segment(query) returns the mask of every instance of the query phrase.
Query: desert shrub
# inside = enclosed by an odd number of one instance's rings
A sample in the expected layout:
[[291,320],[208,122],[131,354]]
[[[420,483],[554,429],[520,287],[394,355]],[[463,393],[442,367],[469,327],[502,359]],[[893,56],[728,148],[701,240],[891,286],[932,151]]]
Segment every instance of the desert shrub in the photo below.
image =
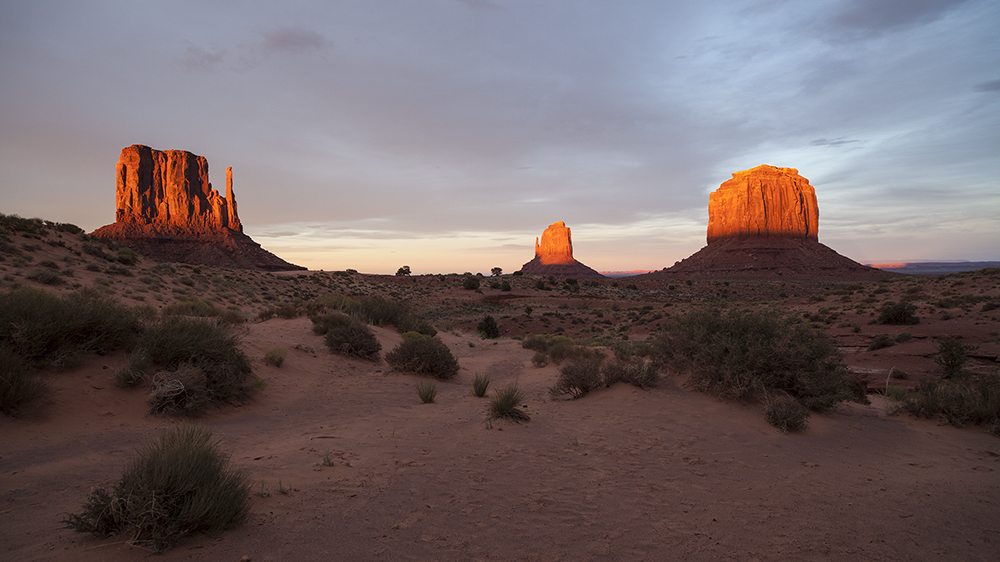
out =
[[128,355],[124,364],[113,372],[113,378],[115,385],[124,388],[131,388],[137,386],[145,381],[147,377],[147,371],[151,368],[152,364],[148,357],[142,350]]
[[967,424],[1000,423],[1000,376],[994,374],[965,377],[961,379],[949,380],[924,379],[908,394],[903,407],[914,416],[932,418],[940,417],[959,428]]
[[491,381],[489,376],[481,373],[475,373],[473,380],[473,394],[477,397],[484,397]]
[[92,255],[99,258],[110,261],[112,258],[104,252],[103,248],[99,245],[95,245],[87,243],[81,245],[82,251],[87,254]]
[[498,338],[500,335],[499,327],[496,321],[491,315],[487,315],[482,321],[480,321],[477,327],[477,331],[481,333],[486,338]]
[[204,300],[197,299],[179,302],[163,307],[162,314],[167,315],[177,315],[201,317],[209,317],[218,316],[220,313],[219,309]]
[[500,290],[504,292],[508,292],[512,290],[512,288],[509,282],[510,281],[505,280],[501,282],[500,286]]
[[174,545],[184,537],[198,532],[217,533],[231,528],[247,520],[251,509],[250,488],[247,473],[229,467],[229,457],[219,450],[219,442],[213,439],[209,429],[197,427],[183,426],[166,432],[156,439],[140,447],[123,472],[121,478],[111,489],[99,488],[92,492],[81,513],[68,515],[63,522],[68,528],[100,537],[125,535],[128,543],[161,552]]
[[530,421],[530,416],[521,409],[521,405],[525,402],[526,396],[523,391],[518,388],[515,382],[505,387],[494,391],[494,395],[490,398],[488,411],[490,420],[503,419],[509,419],[516,422],[526,421]]
[[25,406],[41,398],[46,393],[46,387],[32,367],[25,359],[6,344],[0,343],[0,411],[9,416],[14,416]]
[[609,387],[618,382],[624,382],[640,388],[649,388],[657,385],[659,381],[659,369],[656,363],[650,360],[633,360],[631,361],[618,361],[605,363],[601,369],[604,386]]
[[364,359],[377,361],[381,346],[375,335],[369,327],[357,320],[341,314],[344,320],[337,323],[331,322],[327,329],[324,341],[331,352],[343,355],[354,356]]
[[43,260],[38,263],[39,266],[54,270],[58,270],[59,268],[58,264],[51,260]]
[[394,368],[398,370],[427,375],[443,380],[448,380],[457,375],[459,368],[458,362],[446,345],[433,337],[413,332],[403,333],[405,339],[394,349],[385,355],[385,359]]
[[111,264],[105,269],[105,273],[112,275],[118,275],[128,277],[134,276],[131,270],[124,266],[116,264]]
[[917,306],[904,302],[897,303],[891,301],[884,304],[878,317],[874,322],[878,324],[889,325],[913,325],[919,323],[919,319],[915,314]]
[[62,285],[65,281],[57,272],[45,269],[35,269],[26,275],[25,277],[30,280],[49,285]]
[[374,297],[357,301],[343,311],[365,323],[380,326],[392,325],[402,332],[416,332],[433,337],[437,331],[432,325],[414,313],[409,303],[402,301],[396,301],[378,297]]
[[119,249],[116,257],[114,258],[120,263],[129,266],[135,265],[135,264],[138,259],[138,255],[134,251],[126,247],[124,247]]
[[604,381],[601,371],[602,357],[588,357],[573,360],[568,364],[560,368],[560,372],[555,385],[549,389],[553,397],[568,395],[573,399],[581,398],[592,391],[604,386]]
[[968,352],[973,351],[977,347],[964,344],[956,338],[941,338],[938,342],[938,355],[934,359],[935,363],[942,367],[945,378],[951,378],[962,373],[962,369],[968,358]]
[[911,340],[913,336],[909,332],[904,332],[899,334],[894,338],[896,343],[904,343]]
[[994,302],[988,302],[984,303],[981,309],[981,312],[988,312],[1000,308],[1000,302]]
[[809,411],[799,401],[792,397],[781,393],[780,395],[770,398],[765,405],[765,414],[767,422],[778,429],[783,433],[800,430],[806,427],[806,420],[809,415]]
[[320,335],[324,335],[328,333],[331,328],[349,325],[351,323],[357,321],[345,314],[338,312],[332,312],[323,315],[311,316],[310,319],[313,324],[312,329],[315,334]]
[[39,289],[21,288],[0,295],[0,341],[5,341],[13,351],[32,363],[55,365],[65,364],[78,354],[93,352],[103,354],[131,344],[141,330],[141,324],[134,311],[111,297],[87,288],[61,298]]
[[463,283],[463,288],[467,290],[475,290],[479,289],[480,285],[480,279],[476,276],[469,275],[464,278]]
[[168,316],[149,326],[133,352],[145,357],[150,366],[159,366],[168,371],[177,371],[181,366],[189,365],[200,370],[205,376],[204,390],[209,401],[221,401],[233,399],[244,399],[249,393],[248,383],[252,370],[249,359],[239,347],[240,339],[230,327],[210,320],[183,316]]
[[544,334],[527,337],[522,342],[522,348],[533,350],[545,354],[554,363],[559,364],[566,359],[580,356],[589,353],[585,349],[577,346],[573,340],[565,336],[553,336]]
[[688,373],[687,384],[693,388],[727,398],[762,402],[771,392],[786,392],[810,409],[825,409],[856,394],[851,381],[835,347],[824,333],[796,323],[796,319],[774,311],[757,311],[731,310],[724,313],[717,309],[698,309],[676,318],[653,345],[659,359],[674,371]]
[[415,385],[418,396],[421,399],[422,403],[434,403],[437,392],[435,383],[432,381],[422,381]]
[[548,355],[543,351],[538,351],[533,354],[531,361],[534,366],[540,368],[545,367],[548,363]]
[[287,355],[287,349],[278,345],[266,351],[264,357],[265,362],[276,367],[281,367]]
[[875,337],[868,347],[868,351],[873,351],[886,348],[895,345],[895,341],[887,335],[882,334]]

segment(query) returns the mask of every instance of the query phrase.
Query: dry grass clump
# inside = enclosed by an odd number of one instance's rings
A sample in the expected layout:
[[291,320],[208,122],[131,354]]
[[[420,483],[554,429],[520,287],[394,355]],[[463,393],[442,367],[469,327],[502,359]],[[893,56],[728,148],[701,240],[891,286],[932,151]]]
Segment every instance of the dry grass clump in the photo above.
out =
[[560,373],[555,385],[549,389],[551,396],[558,397],[567,395],[572,399],[578,399],[597,389],[610,387],[619,382],[624,382],[640,388],[649,388],[659,383],[659,366],[651,360],[636,359],[629,361],[613,361],[604,363],[604,355],[593,351],[572,360],[568,365],[560,367]]
[[265,362],[276,367],[281,367],[287,355],[287,349],[280,346],[276,346],[266,351],[264,357]]
[[394,369],[426,375],[443,380],[448,380],[456,376],[459,370],[458,362],[445,344],[435,338],[415,332],[407,332],[403,334],[404,340],[394,349],[385,355],[385,359]]
[[418,396],[421,399],[422,403],[433,403],[435,400],[437,392],[436,386],[434,382],[425,380],[418,383],[415,386]]
[[475,373],[473,380],[473,394],[477,397],[481,398],[485,396],[487,390],[491,382],[490,376],[480,373]]
[[996,373],[986,375],[972,375],[950,380],[923,379],[913,391],[907,394],[903,401],[903,409],[916,416],[930,418],[941,418],[958,428],[968,424],[992,424],[991,432],[1000,436],[1000,377]]
[[525,401],[526,397],[525,393],[517,387],[516,382],[494,391],[494,395],[490,398],[488,411],[490,420],[507,419],[517,422],[526,421],[530,421],[530,417],[521,407]]
[[544,366],[549,361],[558,364],[567,359],[574,358],[587,353],[584,348],[577,346],[573,340],[565,336],[553,336],[546,334],[527,336],[522,342],[522,348],[536,351],[536,355],[541,354],[537,359],[533,359],[533,363],[537,366]]
[[760,402],[765,401],[773,393],[784,393],[794,398],[808,409],[826,409],[841,401],[858,396],[835,347],[824,333],[801,324],[796,319],[774,311],[699,309],[675,318],[671,325],[655,342],[654,349],[659,359],[676,372],[688,373],[687,383],[690,387],[726,398]]
[[141,447],[125,469],[120,480],[111,489],[99,488],[92,493],[79,514],[69,514],[63,522],[68,528],[102,537],[117,535],[125,535],[129,544],[161,552],[174,545],[183,537],[199,532],[218,533],[246,521],[251,508],[249,480],[245,472],[229,468],[229,457],[219,450],[219,442],[212,439],[211,431],[202,427],[184,426],[165,432],[157,439]]

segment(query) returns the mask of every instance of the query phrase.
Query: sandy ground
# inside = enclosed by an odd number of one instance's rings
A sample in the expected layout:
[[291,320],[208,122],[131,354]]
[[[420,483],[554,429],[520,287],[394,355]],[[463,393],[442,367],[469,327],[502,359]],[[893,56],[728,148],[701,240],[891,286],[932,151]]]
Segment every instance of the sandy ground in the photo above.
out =
[[[766,423],[760,407],[728,403],[685,390],[672,378],[648,392],[622,384],[575,401],[551,401],[546,390],[556,379],[557,367],[534,368],[520,342],[441,333],[463,366],[455,383],[439,383],[436,404],[421,404],[413,388],[418,377],[388,372],[387,366],[330,355],[306,318],[250,324],[244,346],[267,385],[248,404],[215,409],[202,418],[266,497],[255,495],[251,522],[218,537],[195,536],[155,559],[232,561],[343,560],[507,560],[548,561],[619,560],[931,560],[996,561],[1000,550],[1000,440],[975,427],[962,429],[905,416],[886,416],[886,403],[842,405],[833,413],[812,416],[805,431],[784,436]],[[109,376],[123,356],[91,357],[81,369],[47,376],[53,391],[41,417],[0,418],[0,560],[132,561],[152,555],[114,538],[99,540],[61,528],[60,518],[79,509],[94,486],[113,484],[136,446],[179,420],[147,416],[144,391],[115,389]],[[471,396],[471,379],[476,372],[490,374],[496,387],[516,380],[528,393],[528,424],[485,423],[486,400]],[[263,351],[279,344],[291,350],[281,369],[263,364]],[[375,328],[386,351],[401,339],[395,331]]]

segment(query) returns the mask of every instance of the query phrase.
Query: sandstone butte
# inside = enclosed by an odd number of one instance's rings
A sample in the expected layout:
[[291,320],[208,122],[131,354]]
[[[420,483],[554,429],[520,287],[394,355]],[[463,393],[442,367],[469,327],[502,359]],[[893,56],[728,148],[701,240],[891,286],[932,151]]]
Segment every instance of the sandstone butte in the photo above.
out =
[[306,269],[289,263],[262,248],[244,233],[238,214],[232,179],[232,168],[227,168],[226,193],[224,197],[211,187],[207,158],[180,150],[159,151],[143,145],[133,145],[123,149],[116,167],[116,222],[95,230],[92,235],[118,241],[147,257],[173,262],[274,271]]
[[893,277],[897,274],[865,266],[841,255],[818,241],[819,212],[815,189],[795,169],[763,165],[749,170],[737,172],[710,195],[707,246],[671,267],[639,277],[673,279],[696,278],[765,278],[862,280]]
[[521,267],[521,272],[529,274],[536,274],[578,278],[604,278],[601,274],[573,258],[573,252],[570,228],[565,226],[563,220],[552,224],[543,232],[541,238],[536,238],[535,247],[535,257]]
[[796,169],[762,165],[749,170],[737,172],[710,195],[709,204],[708,244],[729,238],[746,237],[782,237],[818,241],[818,206],[815,191],[807,179],[799,175]]

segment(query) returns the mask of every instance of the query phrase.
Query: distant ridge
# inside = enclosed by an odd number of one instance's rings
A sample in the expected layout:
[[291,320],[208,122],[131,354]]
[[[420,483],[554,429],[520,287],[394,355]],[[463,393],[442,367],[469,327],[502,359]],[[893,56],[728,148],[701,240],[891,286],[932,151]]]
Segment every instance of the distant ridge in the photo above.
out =
[[1000,268],[1000,261],[968,261],[936,262],[929,261],[923,262],[879,263],[865,264],[871,267],[891,272],[915,275],[940,275],[991,268]]

